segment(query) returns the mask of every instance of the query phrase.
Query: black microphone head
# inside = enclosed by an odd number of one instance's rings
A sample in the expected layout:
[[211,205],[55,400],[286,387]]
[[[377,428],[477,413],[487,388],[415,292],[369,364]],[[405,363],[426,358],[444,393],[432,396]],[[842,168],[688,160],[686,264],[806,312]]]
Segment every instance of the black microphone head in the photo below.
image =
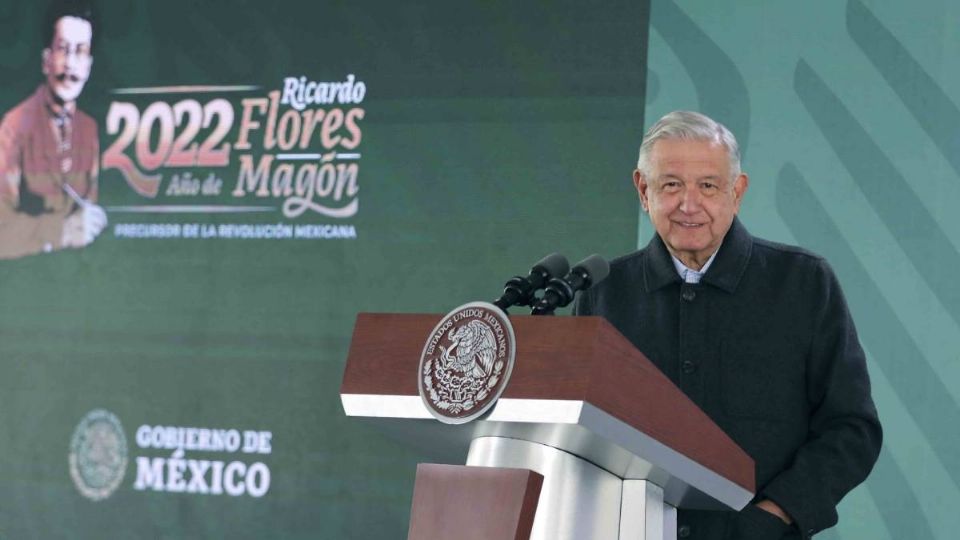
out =
[[590,280],[590,286],[595,285],[607,277],[610,271],[609,263],[597,254],[592,254],[575,265],[572,272],[578,272],[583,274]]
[[569,262],[564,256],[558,253],[553,253],[546,256],[532,266],[532,271],[543,271],[550,277],[561,277],[567,274],[569,270]]

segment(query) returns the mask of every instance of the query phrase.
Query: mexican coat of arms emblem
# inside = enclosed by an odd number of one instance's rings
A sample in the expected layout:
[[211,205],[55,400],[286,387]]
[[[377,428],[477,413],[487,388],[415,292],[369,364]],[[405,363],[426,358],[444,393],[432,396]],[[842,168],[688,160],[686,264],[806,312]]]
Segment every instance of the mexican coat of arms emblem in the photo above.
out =
[[486,302],[472,302],[454,309],[439,322],[427,339],[421,357],[418,375],[418,387],[424,403],[433,416],[445,423],[456,424],[466,423],[482,415],[493,406],[505,387],[513,367],[515,356],[515,337],[509,318],[500,308]]

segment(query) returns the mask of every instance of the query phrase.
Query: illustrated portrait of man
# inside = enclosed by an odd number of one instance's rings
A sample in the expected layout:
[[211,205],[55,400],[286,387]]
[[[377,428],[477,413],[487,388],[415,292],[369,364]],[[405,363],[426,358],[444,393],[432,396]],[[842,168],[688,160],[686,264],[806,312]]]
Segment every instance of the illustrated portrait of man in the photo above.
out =
[[676,111],[665,116],[648,130],[641,145],[634,181],[640,200],[657,233],[645,248],[612,262],[609,278],[577,299],[576,315],[601,315],[610,321],[755,461],[757,497],[740,512],[678,509],[677,537],[711,540],[775,540],[808,538],[838,522],[836,507],[842,497],[866,478],[878,457],[883,434],[872,398],[865,356],[836,275],[822,257],[803,249],[753,237],[737,215],[749,186],[749,177],[741,171],[739,146],[733,134],[723,125],[699,113]]
[[105,211],[96,204],[99,149],[97,125],[94,119],[79,109],[77,101],[91,73],[94,20],[89,7],[76,3],[58,3],[51,8],[44,24],[45,46],[41,54],[41,68],[44,80],[30,96],[4,114],[0,127],[0,258],[12,258],[59,249],[83,247],[91,243],[107,224]]

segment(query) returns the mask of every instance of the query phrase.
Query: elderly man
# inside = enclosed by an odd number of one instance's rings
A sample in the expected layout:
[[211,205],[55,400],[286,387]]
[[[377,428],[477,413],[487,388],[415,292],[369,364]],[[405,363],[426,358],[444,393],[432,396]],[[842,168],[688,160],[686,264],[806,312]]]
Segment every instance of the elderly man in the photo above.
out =
[[609,278],[579,298],[574,314],[605,316],[755,460],[758,495],[742,512],[678,511],[678,538],[741,540],[806,538],[837,523],[836,505],[846,493],[866,478],[879,454],[882,432],[871,397],[865,357],[837,279],[824,259],[800,248],[778,244],[751,236],[735,216],[750,182],[741,170],[738,144],[726,127],[699,113],[673,112],[660,119],[645,135],[633,179],[642,204],[657,232],[646,248],[613,261]]
[[89,76],[93,60],[91,51],[93,32],[92,18],[89,9],[63,4],[54,7],[47,21],[47,46],[42,53],[42,69],[45,80],[30,97],[6,113],[0,125],[0,258],[11,258],[68,247],[81,247],[90,243],[106,224],[106,213],[96,204],[98,165],[98,135],[95,121],[77,108],[76,102]]

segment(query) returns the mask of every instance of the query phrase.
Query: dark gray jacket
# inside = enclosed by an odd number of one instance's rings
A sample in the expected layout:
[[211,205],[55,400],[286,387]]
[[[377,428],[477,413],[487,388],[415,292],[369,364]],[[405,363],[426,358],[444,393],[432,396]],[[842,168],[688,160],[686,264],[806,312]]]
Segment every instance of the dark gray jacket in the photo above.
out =
[[796,522],[789,528],[773,516],[751,506],[740,512],[678,511],[678,537],[695,539],[756,540],[808,537],[837,523],[836,505],[845,494],[865,479],[879,455],[882,433],[871,395],[864,355],[838,281],[824,259],[799,248],[777,244],[752,237],[736,218],[716,257],[699,284],[683,284],[661,239],[656,236],[645,249],[612,262],[610,277],[578,298],[574,314],[604,316],[748,453],[756,461],[757,500],[768,498],[779,504]]

